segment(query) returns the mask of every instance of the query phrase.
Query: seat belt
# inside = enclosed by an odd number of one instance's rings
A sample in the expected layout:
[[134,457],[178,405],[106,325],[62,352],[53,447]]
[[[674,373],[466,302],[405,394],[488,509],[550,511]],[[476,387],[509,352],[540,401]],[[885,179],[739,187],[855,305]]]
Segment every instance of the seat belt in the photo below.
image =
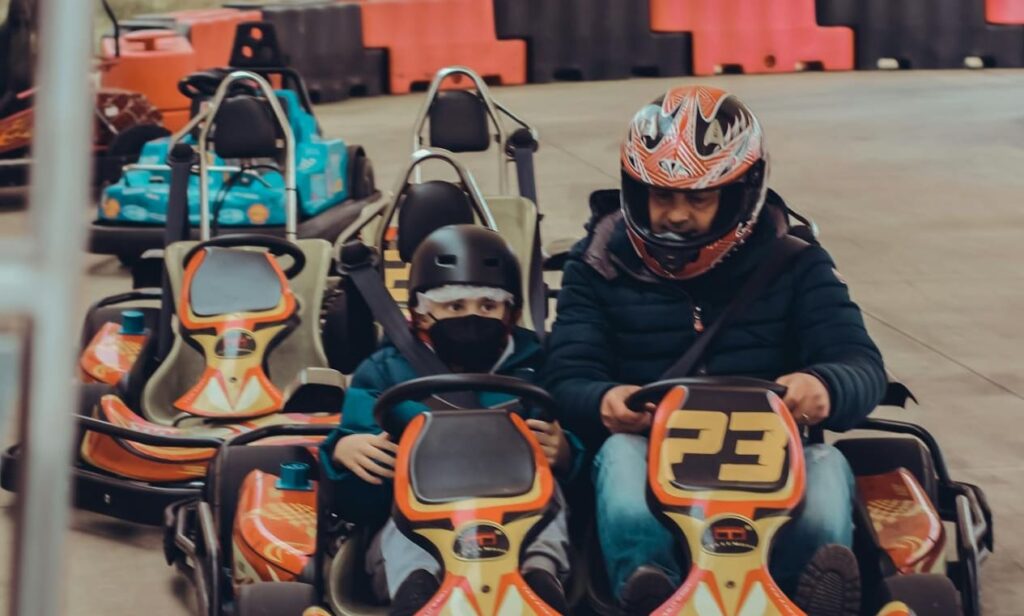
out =
[[[381,324],[384,333],[419,376],[431,376],[452,373],[434,352],[413,336],[407,319],[384,285],[379,272],[374,265],[375,251],[358,241],[352,241],[342,248],[342,273],[349,277],[367,305],[377,322]],[[471,392],[444,393],[444,398],[437,396],[450,405],[462,408],[482,408],[477,396]]]
[[[719,318],[707,328],[681,358],[662,374],[661,379],[681,378],[690,376],[716,334],[726,325],[737,317],[751,302],[759,297],[766,289],[786,268],[790,262],[811,244],[792,235],[786,235],[776,241],[771,257],[747,281]],[[890,378],[880,406],[897,406],[905,409],[908,399],[918,403],[913,393],[902,383]]]
[[695,341],[679,359],[660,376],[662,380],[690,376],[711,342],[724,327],[738,316],[756,299],[783,273],[794,258],[811,245],[807,242],[789,234],[775,240],[769,257],[748,279],[720,316],[697,337]]
[[533,235],[533,246],[528,270],[529,300],[529,309],[538,341],[543,344],[546,333],[547,295],[543,275],[543,256],[541,250],[540,223],[542,219],[537,201],[536,185],[533,161],[533,155],[537,145],[530,135],[530,140],[520,143],[514,136],[509,139],[508,147],[514,158],[520,195],[529,200],[537,207],[537,218]]

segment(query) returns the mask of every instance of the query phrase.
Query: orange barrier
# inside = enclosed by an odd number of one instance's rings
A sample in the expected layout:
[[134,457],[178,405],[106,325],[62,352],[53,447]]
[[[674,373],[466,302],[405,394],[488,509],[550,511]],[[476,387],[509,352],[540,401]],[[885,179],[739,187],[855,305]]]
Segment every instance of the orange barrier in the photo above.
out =
[[407,93],[417,86],[429,83],[439,68],[456,64],[468,66],[486,79],[499,81],[503,84],[521,84],[526,82],[526,42],[518,40],[496,40],[493,0],[361,0],[363,27],[363,46],[367,48],[387,48],[389,57],[391,93]]
[[213,68],[227,66],[232,48],[237,24],[249,21],[260,21],[262,12],[255,10],[240,11],[232,9],[216,8],[177,11],[167,14],[179,24],[188,27],[188,37],[196,54],[196,59],[199,69]]
[[188,121],[190,101],[178,91],[177,84],[180,79],[199,69],[196,54],[188,40],[172,30],[142,30],[123,35],[120,40],[121,57],[115,58],[113,38],[102,39],[101,54],[106,63],[101,78],[101,86],[107,88],[120,88],[144,94],[163,116],[164,124],[170,131],[175,131]]
[[697,76],[724,72],[769,73],[818,68],[828,70],[848,70],[854,68],[854,37],[851,29],[843,27],[820,27],[815,21],[815,0],[774,0],[768,3],[761,0],[651,0],[651,29],[658,32],[691,32],[693,41],[693,71]]
[[1024,24],[1024,0],[986,0],[986,20],[991,23],[1000,24]]

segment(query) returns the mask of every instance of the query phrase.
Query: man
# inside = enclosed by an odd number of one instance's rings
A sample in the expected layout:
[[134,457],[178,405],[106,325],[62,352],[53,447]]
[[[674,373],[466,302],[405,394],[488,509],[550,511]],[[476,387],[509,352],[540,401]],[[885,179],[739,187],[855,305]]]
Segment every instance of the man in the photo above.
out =
[[[656,380],[685,353],[701,333],[721,315],[736,293],[776,248],[776,239],[787,232],[785,203],[767,188],[768,158],[759,121],[740,100],[720,90],[700,86],[675,88],[636,114],[621,149],[621,207],[596,213],[565,266],[556,322],[549,343],[544,383],[562,406],[562,424],[583,439],[594,460],[598,532],[612,588],[628,613],[646,614],[662,603],[679,586],[683,572],[672,536],[649,511],[645,498],[647,434],[652,415],[630,411],[623,402],[640,386]],[[824,248],[808,247],[711,342],[693,373],[703,375],[743,375],[775,380],[789,389],[784,400],[798,424],[844,430],[856,426],[881,400],[887,382],[880,353],[865,330],[862,317]],[[855,561],[848,549],[830,547],[808,564],[820,547],[852,545],[853,476],[841,454],[829,445],[805,446],[807,473],[803,510],[778,534],[770,568],[778,584],[804,606],[840,597],[835,613],[857,613],[859,586]],[[796,590],[801,572],[809,573]]]

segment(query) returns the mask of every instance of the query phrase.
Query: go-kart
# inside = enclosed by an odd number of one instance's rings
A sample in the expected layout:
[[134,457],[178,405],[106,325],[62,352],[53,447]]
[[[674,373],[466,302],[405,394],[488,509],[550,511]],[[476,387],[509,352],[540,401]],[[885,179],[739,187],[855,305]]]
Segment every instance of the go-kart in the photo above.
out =
[[[395,386],[381,395],[373,410],[378,422],[399,440],[394,493],[394,517],[401,531],[436,557],[445,572],[440,588],[421,613],[436,614],[555,614],[519,576],[519,554],[525,540],[547,523],[555,513],[554,481],[545,457],[520,415],[534,409],[539,417],[553,417],[554,403],[544,390],[510,377],[465,374],[424,377]],[[211,467],[204,498],[181,503],[168,510],[166,556],[195,582],[200,613],[211,615],[386,614],[386,607],[373,604],[361,569],[369,529],[355,529],[331,511],[336,498],[329,484],[318,481],[318,462],[302,447],[263,447],[250,445],[251,434],[228,441]],[[425,412],[405,426],[397,425],[393,411],[398,403],[459,391],[498,392],[519,398],[519,404],[489,409],[447,409]],[[268,428],[262,435],[308,432],[310,428]]]
[[[382,303],[394,302],[405,312],[408,298],[409,263],[415,249],[423,238],[442,226],[457,224],[480,224],[501,234],[522,263],[531,263],[536,249],[536,209],[532,202],[518,198],[483,198],[474,177],[449,151],[438,149],[423,149],[415,152],[409,165],[396,183],[392,199],[368,208],[337,240],[335,248],[340,277],[324,317],[324,337],[328,340],[344,340],[345,344],[328,344],[328,355],[333,367],[348,373],[375,349],[377,343],[373,321],[381,322]],[[413,181],[421,166],[431,161],[441,162],[451,167],[457,177],[457,182],[439,180]],[[544,297],[543,279],[534,278],[529,268],[523,268],[523,281],[528,305],[532,305],[534,296]],[[359,287],[365,279],[358,275],[371,270],[386,290],[380,298],[372,299],[373,293]],[[523,314],[523,326],[533,328],[529,314]]]
[[[163,249],[163,287],[138,289],[101,300],[88,311],[83,330],[81,362],[84,395],[76,415],[80,430],[79,457],[75,472],[77,506],[142,523],[159,524],[166,505],[199,492],[208,464],[225,438],[271,425],[303,423],[337,425],[342,401],[342,375],[328,368],[318,323],[331,259],[331,244],[319,239],[294,240],[251,234],[210,237],[209,216],[203,216],[200,242],[178,238]],[[167,233],[188,237],[186,185],[195,152],[183,143],[172,154],[172,202]],[[4,489],[15,489],[17,445],[4,454],[1,479]],[[288,226],[293,229],[297,216],[293,200],[288,209]]]
[[[213,228],[230,228],[234,231],[334,240],[357,216],[364,205],[380,197],[374,183],[372,167],[362,148],[322,136],[301,77],[290,68],[266,67],[237,71],[206,71],[184,78],[178,88],[193,101],[194,118],[174,135],[145,143],[138,163],[125,166],[120,179],[103,190],[95,223],[91,225],[89,251],[115,255],[128,263],[148,249],[159,247],[168,204],[170,171],[164,161],[177,143],[194,144],[200,153],[197,175],[189,181],[190,223],[197,227],[204,212],[211,212]],[[293,229],[286,226],[286,210],[294,200],[301,219]],[[287,87],[274,91],[266,79],[280,80]],[[269,24],[250,24],[249,28],[266,28]]]
[[[408,254],[403,255],[398,239],[402,222],[402,205],[409,193],[418,196],[449,191],[437,180],[423,181],[421,164],[427,159],[440,158],[457,170],[463,191],[474,201],[485,205],[490,217],[477,220],[497,230],[520,258],[524,274],[524,285],[528,296],[522,324],[543,336],[543,328],[535,328],[534,323],[545,323],[547,312],[543,275],[544,257],[540,243],[540,222],[532,157],[538,147],[537,132],[521,119],[490,96],[487,86],[472,70],[464,67],[443,68],[435,75],[414,125],[413,138],[413,164],[397,185],[392,200],[364,210],[363,215],[337,239],[337,250],[362,231],[382,257],[382,269],[395,298],[403,307],[406,300],[404,284],[408,277]],[[488,151],[493,143],[497,144],[499,186],[497,191],[489,193],[481,191],[469,172],[454,156],[459,153]],[[475,90],[440,90],[444,80],[463,75],[474,85]],[[516,170],[518,193],[509,189],[509,167]],[[504,125],[503,118],[511,119],[519,127],[510,133]]]
[[[653,613],[660,614],[803,614],[777,587],[766,569],[773,538],[801,503],[804,487],[803,436],[780,399],[786,391],[778,384],[739,377],[701,377],[661,381],[638,390],[626,402],[632,408],[642,413],[648,403],[656,403],[648,453],[648,504],[679,539],[689,560],[689,571],[677,592]],[[844,438],[836,444],[853,466],[858,486],[855,551],[860,565],[863,590],[862,614],[912,614],[936,616],[979,613],[977,565],[992,548],[991,515],[979,488],[951,481],[935,441],[920,427],[888,420],[867,420],[864,429],[915,436],[911,438]],[[590,575],[589,603],[598,614],[618,614],[600,567]],[[947,561],[948,542],[954,542],[955,561]],[[810,440],[821,440],[820,430]],[[594,554],[590,563],[602,561]]]
[[[31,85],[31,65],[34,58],[33,41],[36,37],[35,0],[29,2],[11,1],[6,21],[0,26],[5,47],[0,49],[0,61],[5,65],[1,72],[7,77],[0,86],[0,197],[20,201],[28,182],[28,169],[32,162],[31,153],[35,92]],[[101,187],[118,179],[123,166],[138,161],[143,144],[148,141],[166,136],[170,133],[163,127],[161,114],[142,93],[101,87],[97,92],[94,107],[93,152],[95,162],[93,185],[98,193]],[[105,0],[104,5],[112,14]]]

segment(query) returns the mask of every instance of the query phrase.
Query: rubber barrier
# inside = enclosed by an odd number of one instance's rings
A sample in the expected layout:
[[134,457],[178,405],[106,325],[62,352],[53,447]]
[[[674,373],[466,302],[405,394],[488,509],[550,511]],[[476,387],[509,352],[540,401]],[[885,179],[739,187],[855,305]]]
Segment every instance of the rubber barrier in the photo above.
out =
[[314,2],[304,4],[268,5],[263,8],[263,19],[273,24],[290,66],[304,77],[313,101],[319,103],[338,101],[353,95],[377,95],[383,92],[387,67],[385,52],[379,49],[364,49],[364,30],[361,5],[348,3]]
[[177,83],[181,78],[199,69],[195,52],[187,39],[174,30],[140,30],[120,36],[120,58],[115,57],[115,45],[112,37],[104,38],[101,44],[101,55],[104,60],[104,68],[101,74],[101,86],[109,88],[119,88],[144,94],[163,116],[164,124],[170,131],[175,131],[188,121],[190,101],[177,90]]
[[690,34],[655,34],[651,32],[647,0],[493,0],[498,37],[504,39],[525,38],[529,46],[529,81],[620,79],[633,75],[654,76],[673,76],[690,74]]
[[455,64],[468,66],[486,80],[503,84],[521,84],[526,82],[526,45],[524,41],[499,41],[495,36],[494,7],[491,0],[361,0],[364,29],[363,44],[369,48],[387,48],[390,73],[389,83],[391,93],[406,93],[414,89],[425,88],[439,69]]
[[1024,24],[1024,0],[986,0],[986,17],[988,22],[999,24]]
[[854,67],[854,36],[849,28],[820,26],[816,23],[814,0],[666,0],[651,0],[651,30],[662,32],[691,32],[693,39],[693,72],[699,76],[727,72],[760,73],[792,72],[812,68],[826,70],[848,70]]
[[861,69],[890,68],[909,68],[920,69],[974,67],[1011,67],[1024,65],[1024,28],[987,24],[985,14],[986,4],[979,0],[818,0],[818,21],[823,24],[852,26],[856,32],[857,67]]

